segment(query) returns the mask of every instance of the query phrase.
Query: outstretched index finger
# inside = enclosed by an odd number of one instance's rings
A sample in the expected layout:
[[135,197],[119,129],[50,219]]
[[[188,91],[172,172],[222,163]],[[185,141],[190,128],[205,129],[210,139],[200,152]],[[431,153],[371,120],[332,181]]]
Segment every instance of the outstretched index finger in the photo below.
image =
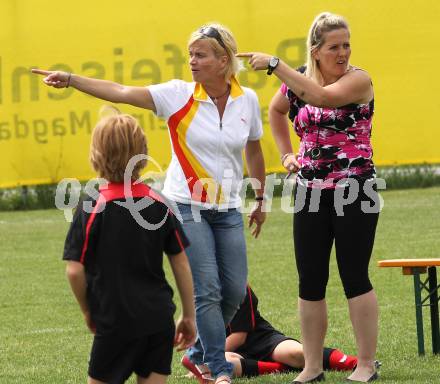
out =
[[31,72],[34,73],[44,75],[46,76],[52,73],[51,71],[42,70],[40,69],[35,68],[31,69]]
[[245,53],[238,53],[234,56],[239,57],[251,57],[255,54],[252,52],[247,52]]

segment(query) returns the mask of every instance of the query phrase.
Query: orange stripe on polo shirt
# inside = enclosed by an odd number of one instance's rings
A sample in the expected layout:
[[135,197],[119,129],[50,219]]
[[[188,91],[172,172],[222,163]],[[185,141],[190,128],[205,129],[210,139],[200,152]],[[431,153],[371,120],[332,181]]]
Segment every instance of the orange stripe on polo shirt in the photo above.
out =
[[[216,184],[212,177],[199,162],[188,147],[186,141],[186,137],[187,131],[199,107],[199,101],[195,100],[192,95],[186,104],[178,111],[169,118],[168,123],[170,130],[171,139],[174,151],[185,175],[191,193],[192,199],[203,202],[215,201],[215,196],[217,192],[217,187],[210,187],[206,188],[206,180]],[[204,185],[201,184],[201,179],[203,179]]]
[[238,81],[235,77],[236,76],[232,76],[231,79],[231,83],[230,96],[234,99],[243,94],[244,93]]

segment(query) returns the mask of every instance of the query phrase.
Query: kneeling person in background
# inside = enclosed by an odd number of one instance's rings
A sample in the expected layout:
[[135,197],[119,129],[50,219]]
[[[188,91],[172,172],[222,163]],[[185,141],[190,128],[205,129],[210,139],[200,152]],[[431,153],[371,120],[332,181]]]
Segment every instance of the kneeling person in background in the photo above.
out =
[[[234,365],[234,377],[249,377],[278,372],[301,370],[304,366],[304,357],[302,344],[293,338],[286,336],[275,328],[266,320],[262,317],[258,309],[258,299],[249,285],[245,299],[231,322],[226,329],[226,359]],[[350,371],[357,365],[357,357],[345,354],[338,349],[330,348],[324,348],[323,361],[324,368],[328,370],[345,370]],[[191,376],[195,376],[202,384],[209,384],[208,367],[192,365],[184,356],[181,363],[192,372]]]
[[[227,360],[234,364],[234,375],[239,376],[255,376],[268,373],[302,369],[304,365],[303,347],[301,343],[277,330],[266,320],[262,317],[258,309],[258,298],[248,285],[246,297],[235,316],[227,328],[226,351]],[[345,354],[337,349],[325,347],[323,357],[324,370],[351,370],[357,365],[357,357]]]

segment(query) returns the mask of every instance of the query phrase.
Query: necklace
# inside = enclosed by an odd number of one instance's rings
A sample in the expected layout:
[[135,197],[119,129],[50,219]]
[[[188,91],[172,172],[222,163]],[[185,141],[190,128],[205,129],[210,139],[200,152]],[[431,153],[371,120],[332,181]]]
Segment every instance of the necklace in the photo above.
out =
[[222,98],[226,95],[229,94],[230,89],[230,85],[228,84],[226,91],[221,95],[217,97],[209,96],[215,105],[219,104],[218,103],[218,100]]

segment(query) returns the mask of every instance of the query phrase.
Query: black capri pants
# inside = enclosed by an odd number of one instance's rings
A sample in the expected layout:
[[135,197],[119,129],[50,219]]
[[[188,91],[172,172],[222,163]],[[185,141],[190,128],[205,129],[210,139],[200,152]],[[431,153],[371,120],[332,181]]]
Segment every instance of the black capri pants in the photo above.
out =
[[379,197],[374,180],[360,181],[356,179],[349,179],[350,185],[334,189],[323,189],[306,187],[298,184],[295,189],[295,208],[293,228],[294,244],[296,261],[299,278],[299,297],[305,300],[316,301],[324,299],[329,275],[329,262],[332,246],[334,241],[338,268],[346,296],[349,299],[367,293],[373,288],[369,279],[368,268],[373,247],[375,234],[380,208]]

